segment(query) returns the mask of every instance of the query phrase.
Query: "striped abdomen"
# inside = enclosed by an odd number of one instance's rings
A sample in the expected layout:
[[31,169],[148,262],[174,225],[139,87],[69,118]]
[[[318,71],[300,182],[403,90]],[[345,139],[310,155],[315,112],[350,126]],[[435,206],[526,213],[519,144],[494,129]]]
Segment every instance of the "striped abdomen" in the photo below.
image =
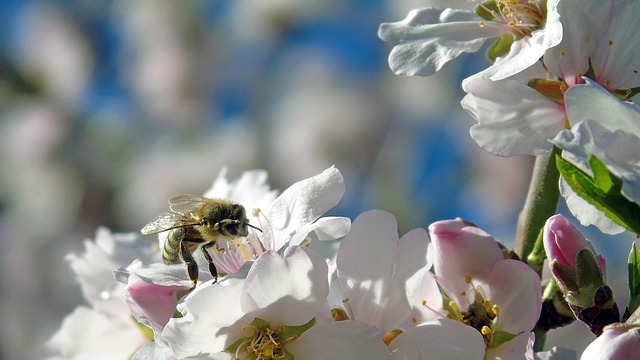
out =
[[165,264],[179,264],[184,262],[181,249],[182,243],[184,242],[189,252],[193,253],[200,243],[204,241],[199,231],[192,226],[185,227],[175,228],[170,230],[164,245],[164,249],[162,257]]

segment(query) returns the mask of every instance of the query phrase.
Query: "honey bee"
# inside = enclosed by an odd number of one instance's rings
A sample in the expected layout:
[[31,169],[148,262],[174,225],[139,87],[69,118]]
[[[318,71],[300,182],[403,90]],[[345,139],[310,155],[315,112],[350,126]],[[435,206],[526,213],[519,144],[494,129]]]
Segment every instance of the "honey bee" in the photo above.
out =
[[169,201],[170,211],[159,216],[147,224],[142,228],[141,233],[147,235],[169,231],[163,250],[163,261],[167,264],[176,264],[185,263],[187,267],[187,272],[195,287],[198,276],[198,266],[192,254],[200,247],[204,256],[208,263],[210,272],[216,283],[218,277],[217,270],[208,251],[220,239],[230,240],[237,237],[243,237],[248,235],[248,226],[260,230],[260,229],[249,224],[244,206],[221,199],[213,199],[198,195],[188,194],[174,196]]

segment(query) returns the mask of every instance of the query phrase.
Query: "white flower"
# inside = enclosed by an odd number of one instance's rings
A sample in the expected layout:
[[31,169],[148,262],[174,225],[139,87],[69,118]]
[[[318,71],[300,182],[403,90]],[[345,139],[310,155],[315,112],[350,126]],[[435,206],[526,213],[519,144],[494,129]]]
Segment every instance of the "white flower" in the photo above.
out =
[[[608,91],[592,81],[587,81],[587,84],[573,86],[565,94],[567,114],[571,122],[575,124],[571,129],[561,132],[551,141],[563,150],[563,157],[583,171],[592,174],[588,164],[589,157],[594,156],[604,163],[613,174],[623,180],[621,192],[627,199],[640,204],[640,109],[638,105],[622,101],[611,95]],[[624,229],[607,218],[598,210],[577,195],[563,180],[561,186],[561,193],[566,198],[569,209],[580,221],[582,225],[596,225],[601,231],[612,234],[622,232]]]
[[392,215],[383,211],[373,210],[361,214],[354,222],[351,230],[341,243],[337,258],[338,280],[342,295],[339,307],[343,307],[344,317],[378,330],[385,335],[382,339],[388,346],[389,359],[397,360],[402,359],[484,359],[485,345],[478,331],[460,322],[449,319],[434,319],[434,313],[428,314],[434,320],[422,321],[432,306],[442,309],[442,296],[435,282],[433,274],[428,271],[432,265],[428,255],[429,241],[426,229],[413,229],[399,239],[397,232],[397,222]]
[[[487,2],[477,5],[476,12],[467,10],[434,8],[413,9],[404,20],[396,23],[385,23],[380,26],[378,37],[395,45],[389,56],[389,65],[396,74],[428,76],[438,71],[446,63],[465,53],[477,52],[487,40],[504,36],[513,40],[509,51],[502,57],[498,57],[493,65],[475,76],[497,80],[505,78],[520,72],[536,63],[546,50],[558,44],[562,38],[562,25],[557,10],[558,0],[517,0],[513,1],[496,1],[494,6]],[[492,14],[491,20],[485,19],[476,13]]]
[[[610,1],[590,0],[586,1],[564,0],[558,4],[558,11],[562,17],[564,33],[561,43],[546,51],[543,58],[544,72],[542,66],[530,68],[531,72],[495,82],[477,77],[463,81],[463,89],[468,93],[460,104],[479,122],[471,128],[471,136],[482,148],[496,155],[507,157],[517,155],[539,155],[551,149],[552,145],[549,141],[561,131],[579,121],[566,116],[564,92],[571,87],[585,82],[583,76],[587,74],[609,91],[623,92],[640,84],[638,73],[640,66],[639,59],[633,51],[638,45],[638,38],[635,34],[636,21],[632,14],[640,12],[640,1]],[[529,86],[529,80],[543,81]],[[630,91],[622,96],[632,96]]]
[[507,79],[496,82],[484,79],[474,79],[466,83],[465,89],[468,93],[461,102],[462,107],[474,117],[478,123],[472,126],[470,130],[471,136],[480,147],[495,155],[506,157],[518,155],[539,155],[551,150],[552,144],[548,141],[565,128],[566,118],[564,107],[551,101],[535,90],[520,81],[512,79]]
[[183,316],[171,319],[164,330],[162,336],[178,358],[209,356],[215,358],[230,358],[230,354],[243,359],[272,359],[293,356],[297,359],[321,359],[334,358],[357,359],[384,359],[386,355],[376,357],[375,337],[370,336],[370,330],[352,322],[316,324],[316,317],[323,311],[329,288],[327,281],[327,266],[321,257],[305,247],[293,246],[286,249],[283,256],[269,250],[258,258],[241,284],[214,285],[200,286],[186,297],[184,303],[179,308]]
[[47,346],[63,359],[103,359],[128,358],[139,348],[150,341],[149,334],[144,334],[144,327],[136,323],[123,299],[125,286],[114,279],[113,270],[127,265],[137,257],[149,262],[160,257],[151,251],[148,241],[135,234],[111,234],[107,229],[99,228],[96,234],[95,242],[85,240],[85,252],[81,255],[72,254],[67,258],[80,283],[84,295],[90,306],[80,306],[64,319],[61,327],[48,342]]
[[[541,310],[541,289],[539,276],[527,265],[520,261],[505,258],[503,251],[497,241],[484,231],[461,219],[437,221],[429,226],[429,232],[434,252],[434,270],[443,293],[450,299],[449,306],[449,317],[477,330],[474,335],[486,345],[484,359],[527,359],[531,351],[527,346],[533,335],[532,331],[539,317]],[[468,346],[466,334],[460,333],[460,338],[452,338],[453,346]]]
[[[262,230],[250,229],[248,236],[236,243],[227,243],[224,253],[211,251],[214,263],[225,273],[232,274],[239,270],[246,261],[255,260],[266,250],[279,250],[286,246],[298,245],[308,238],[323,240],[332,240],[342,237],[350,230],[350,219],[343,217],[322,217],[323,214],[338,204],[345,191],[343,177],[338,169],[331,167],[320,174],[295,183],[274,200],[270,202],[264,201],[257,204],[246,201],[234,194],[247,194],[243,191],[234,190],[221,195],[216,191],[219,187],[214,184],[214,188],[204,195],[215,197],[223,197],[240,203],[246,207],[249,214],[250,223]],[[243,183],[237,182],[236,189]],[[247,182],[247,184],[256,184],[256,182]],[[263,199],[268,201],[268,196]]]

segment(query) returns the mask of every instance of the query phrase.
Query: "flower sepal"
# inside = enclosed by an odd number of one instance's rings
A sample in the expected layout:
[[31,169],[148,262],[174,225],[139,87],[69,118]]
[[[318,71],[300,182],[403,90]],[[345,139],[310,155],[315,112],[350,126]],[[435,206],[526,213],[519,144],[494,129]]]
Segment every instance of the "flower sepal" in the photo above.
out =
[[535,90],[544,96],[551,101],[555,103],[560,105],[564,105],[564,92],[566,91],[567,87],[565,83],[561,81],[557,80],[553,80],[538,78],[528,80],[527,85]]

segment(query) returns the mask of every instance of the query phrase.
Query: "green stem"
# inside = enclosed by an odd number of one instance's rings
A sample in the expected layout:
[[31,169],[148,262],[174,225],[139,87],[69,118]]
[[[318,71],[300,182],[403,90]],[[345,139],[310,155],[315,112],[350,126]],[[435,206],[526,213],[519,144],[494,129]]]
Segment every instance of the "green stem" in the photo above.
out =
[[535,161],[530,186],[524,206],[519,216],[516,237],[516,245],[515,250],[522,260],[526,260],[533,250],[537,239],[547,220],[551,216],[555,214],[557,207],[560,194],[559,193],[558,181],[560,176],[555,163],[555,157],[560,154],[560,149],[554,146],[553,150],[546,154],[538,156]]

